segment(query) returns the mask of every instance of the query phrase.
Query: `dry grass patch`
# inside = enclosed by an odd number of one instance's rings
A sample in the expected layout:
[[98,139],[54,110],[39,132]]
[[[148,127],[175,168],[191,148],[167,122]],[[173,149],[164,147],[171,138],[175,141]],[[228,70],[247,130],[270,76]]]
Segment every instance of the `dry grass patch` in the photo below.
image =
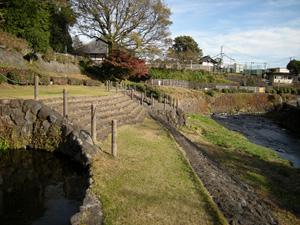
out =
[[94,174],[95,181],[93,191],[101,197],[105,218],[104,224],[219,224],[226,224],[225,219],[221,215],[189,165],[182,151],[166,131],[158,123],[147,117],[145,121],[142,125],[126,126],[118,129],[118,156],[114,158],[108,154],[111,147],[111,138],[109,137],[101,146],[104,151],[95,158],[92,169]]
[[161,91],[165,93],[165,94],[170,96],[173,97],[180,99],[191,98],[196,98],[203,97],[206,95],[201,91],[200,91],[189,89],[179,87],[173,88],[175,87],[161,86],[155,86],[156,89]]

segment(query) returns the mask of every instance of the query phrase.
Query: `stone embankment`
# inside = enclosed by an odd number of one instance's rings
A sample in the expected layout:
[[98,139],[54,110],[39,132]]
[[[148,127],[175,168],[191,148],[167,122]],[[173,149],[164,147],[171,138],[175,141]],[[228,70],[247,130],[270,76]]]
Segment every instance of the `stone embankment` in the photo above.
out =
[[[0,113],[2,121],[12,126],[17,133],[24,137],[28,146],[32,146],[35,132],[44,133],[55,130],[60,130],[64,140],[62,144],[64,146],[60,146],[56,149],[69,156],[74,160],[84,165],[90,165],[92,158],[100,149],[93,142],[89,133],[77,126],[64,119],[61,115],[52,109],[35,100],[1,99],[0,102]],[[80,212],[74,215],[71,219],[72,224],[76,225],[83,221],[102,221],[103,216],[100,199],[96,196],[91,194],[90,187],[86,192],[86,196],[83,201],[83,205],[80,209]],[[89,182],[92,186],[93,180],[91,176]]]

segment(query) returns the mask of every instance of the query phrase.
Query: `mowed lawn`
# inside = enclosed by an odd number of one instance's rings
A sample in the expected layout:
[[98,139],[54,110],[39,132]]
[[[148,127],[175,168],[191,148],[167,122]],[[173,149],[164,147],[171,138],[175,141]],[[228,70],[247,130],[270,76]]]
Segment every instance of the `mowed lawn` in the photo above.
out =
[[103,151],[98,154],[94,159],[92,169],[95,181],[93,185],[93,192],[100,196],[103,206],[105,218],[104,224],[173,224],[226,224],[226,221],[217,209],[212,200],[191,168],[181,149],[175,142],[167,131],[159,124],[150,118],[146,118],[143,124],[137,125],[126,126],[118,128],[117,149],[118,156],[114,158],[110,155],[111,149],[111,136],[103,143],[99,143]]
[[[81,96],[93,96],[102,95],[113,94],[113,92],[106,92],[104,88],[95,87],[81,86],[58,85],[51,85],[47,86],[39,86],[38,91],[38,99],[53,98],[59,97],[63,97],[63,90],[66,89],[68,93],[68,96],[80,97]],[[34,86],[23,86],[15,85],[1,84],[0,87],[0,98],[17,99],[15,98],[28,99],[34,99]]]

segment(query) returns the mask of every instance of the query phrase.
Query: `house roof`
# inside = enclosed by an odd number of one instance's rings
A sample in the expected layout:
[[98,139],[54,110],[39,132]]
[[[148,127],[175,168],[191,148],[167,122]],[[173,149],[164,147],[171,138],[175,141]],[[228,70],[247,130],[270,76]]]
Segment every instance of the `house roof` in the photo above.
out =
[[108,48],[107,44],[102,41],[103,40],[97,39],[95,39],[90,42],[86,44],[79,48],[81,52],[84,52],[86,54],[107,54],[108,52]]
[[215,64],[219,63],[217,61],[213,59],[208,55],[209,56],[206,56],[202,57],[199,61],[199,63],[207,62],[211,62],[211,63]]

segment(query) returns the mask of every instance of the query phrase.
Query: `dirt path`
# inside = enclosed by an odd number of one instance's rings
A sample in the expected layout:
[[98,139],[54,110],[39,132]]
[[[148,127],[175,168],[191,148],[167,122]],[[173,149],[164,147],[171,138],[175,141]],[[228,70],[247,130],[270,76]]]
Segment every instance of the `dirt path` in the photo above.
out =
[[158,121],[171,133],[175,140],[186,153],[186,155],[189,160],[191,165],[205,187],[211,195],[214,201],[227,220],[229,224],[241,224],[245,225],[250,224],[280,224],[278,219],[272,215],[268,208],[262,203],[248,186],[235,177],[226,169],[212,159],[202,150],[196,145],[174,128],[164,121],[150,113],[153,118]]

